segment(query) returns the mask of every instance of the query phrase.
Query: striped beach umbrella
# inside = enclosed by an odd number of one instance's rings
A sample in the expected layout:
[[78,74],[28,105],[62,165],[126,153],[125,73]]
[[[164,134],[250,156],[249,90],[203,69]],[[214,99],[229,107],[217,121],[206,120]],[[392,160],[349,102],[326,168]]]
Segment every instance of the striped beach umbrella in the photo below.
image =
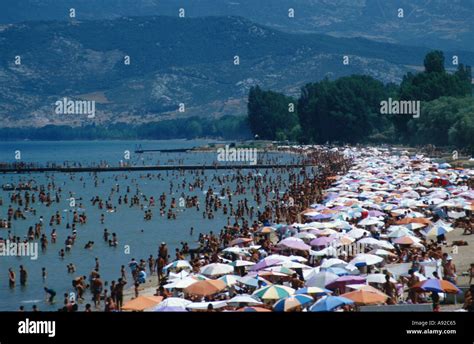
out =
[[278,300],[289,296],[293,294],[294,294],[295,290],[292,288],[280,285],[270,285],[259,289],[255,291],[252,295],[258,297],[263,300]]
[[240,276],[234,275],[226,275],[221,277],[217,280],[223,280],[227,287],[232,286],[237,283]]
[[275,303],[273,307],[274,311],[281,312],[287,312],[293,310],[298,307],[303,307],[308,304],[314,301],[312,297],[308,295],[303,294],[299,294],[297,295],[293,295],[280,300]]
[[452,283],[446,280],[434,279],[428,279],[426,280],[418,283],[412,288],[417,289],[420,291],[427,291],[434,292],[447,293],[456,294],[461,292],[461,290]]
[[329,290],[324,288],[314,287],[305,287],[297,290],[296,290],[295,294],[302,294],[315,295],[317,296],[330,294],[333,292]]

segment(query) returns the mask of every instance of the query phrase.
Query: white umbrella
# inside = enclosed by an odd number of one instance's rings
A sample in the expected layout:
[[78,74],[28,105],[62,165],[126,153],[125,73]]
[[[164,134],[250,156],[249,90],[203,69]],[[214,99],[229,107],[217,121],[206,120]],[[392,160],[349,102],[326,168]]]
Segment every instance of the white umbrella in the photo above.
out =
[[372,226],[370,225],[382,226],[384,223],[381,221],[373,217],[369,217],[362,220],[358,223],[358,225],[363,226]]
[[207,276],[217,276],[231,273],[234,271],[234,267],[227,264],[216,263],[212,263],[201,268],[201,273]]
[[236,267],[249,266],[255,265],[255,262],[248,261],[244,260],[236,260],[232,262],[229,265]]
[[186,311],[186,307],[193,302],[190,301],[182,298],[171,297],[164,300],[156,306],[153,310],[157,312],[170,311],[168,310],[181,311]]
[[[378,283],[382,284],[386,282],[386,275],[381,273],[376,273],[378,274],[369,274],[366,279],[367,283]],[[396,283],[396,280],[392,278],[390,278],[390,282]]]
[[192,267],[188,261],[186,260],[177,260],[175,261],[174,261],[164,267],[164,270],[177,269],[192,269]]
[[343,266],[347,265],[347,262],[337,258],[332,258],[325,260],[321,265],[322,268],[327,268],[335,266]]
[[348,234],[347,235],[355,239],[358,239],[362,237],[366,234],[370,234],[370,232],[366,230],[359,228],[355,228],[346,233]]
[[379,240],[376,239],[372,237],[366,237],[359,240],[358,243],[363,244],[374,246],[379,244]]
[[358,254],[355,258],[350,261],[350,264],[352,264],[356,266],[374,265],[379,263],[385,260],[381,257],[375,255],[369,254]]
[[184,289],[193,284],[199,281],[200,280],[196,278],[191,276],[188,276],[182,279],[176,279],[169,283],[165,285],[164,284],[164,288],[169,289]]
[[339,276],[333,273],[326,271],[322,271],[314,275],[305,282],[305,286],[310,287],[314,287],[325,288],[325,286],[338,278],[339,278]]
[[396,256],[395,254],[386,250],[382,249],[375,249],[371,251],[368,253],[380,256]]
[[240,294],[242,295],[238,295],[227,301],[227,304],[231,306],[237,307],[241,304],[245,304],[249,306],[255,306],[260,305],[263,303],[256,298],[256,297],[246,294]]
[[216,301],[212,302],[197,302],[189,304],[185,307],[189,310],[207,310],[209,307],[209,305],[212,305],[212,308],[215,309],[223,308],[223,307],[227,306],[227,305],[226,301]]

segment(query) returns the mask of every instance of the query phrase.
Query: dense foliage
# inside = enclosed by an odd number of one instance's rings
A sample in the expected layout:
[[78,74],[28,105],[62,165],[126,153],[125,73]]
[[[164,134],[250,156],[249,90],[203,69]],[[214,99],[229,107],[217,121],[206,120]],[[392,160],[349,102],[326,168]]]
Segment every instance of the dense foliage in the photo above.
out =
[[[256,86],[249,93],[248,117],[252,132],[264,138],[273,139],[283,138],[308,143],[323,143],[328,142],[351,143],[381,142],[415,144],[433,144],[441,146],[454,146],[474,150],[474,102],[471,83],[472,74],[471,67],[459,64],[456,72],[450,73],[445,70],[445,61],[443,53],[439,51],[434,51],[427,54],[424,61],[425,70],[417,74],[408,73],[399,86],[392,84],[385,85],[369,76],[354,75],[349,77],[343,77],[333,81],[328,79],[305,85],[297,102],[297,121],[294,120],[294,114],[288,112],[288,103],[291,99],[281,94],[270,91],[263,91]],[[404,101],[421,101],[421,113],[418,119],[409,114],[381,114],[381,102],[390,99]]]

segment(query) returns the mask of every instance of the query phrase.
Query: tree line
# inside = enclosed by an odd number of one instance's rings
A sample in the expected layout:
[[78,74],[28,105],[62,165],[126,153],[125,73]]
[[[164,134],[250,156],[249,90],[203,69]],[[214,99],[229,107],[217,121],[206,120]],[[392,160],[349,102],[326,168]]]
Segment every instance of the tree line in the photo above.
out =
[[[248,122],[252,133],[263,139],[276,140],[289,140],[304,143],[390,143],[419,145],[432,144],[440,146],[453,146],[474,152],[474,99],[472,95],[472,67],[459,64],[455,72],[448,72],[445,68],[445,59],[442,51],[432,51],[424,58],[424,70],[418,74],[406,73],[400,85],[385,84],[369,76],[363,75],[354,75],[332,80],[327,79],[302,86],[300,97],[296,99],[274,91],[262,90],[259,86],[251,87],[248,98]],[[397,101],[419,101],[421,105],[420,118],[415,118],[409,114],[381,114],[381,103],[390,99]]]

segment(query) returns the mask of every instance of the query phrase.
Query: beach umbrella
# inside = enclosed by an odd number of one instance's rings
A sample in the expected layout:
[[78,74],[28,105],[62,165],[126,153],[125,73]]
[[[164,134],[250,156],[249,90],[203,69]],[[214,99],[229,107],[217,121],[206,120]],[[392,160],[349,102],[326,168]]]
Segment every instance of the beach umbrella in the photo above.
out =
[[376,247],[390,250],[395,249],[394,245],[389,242],[385,240],[379,240],[377,244],[374,245],[374,247]]
[[191,310],[198,310],[205,311],[209,309],[209,305],[212,305],[212,309],[217,309],[222,308],[227,306],[227,305],[226,301],[214,301],[212,302],[197,302],[191,303],[186,306],[186,309]]
[[314,287],[325,288],[327,284],[331,283],[339,278],[339,276],[331,272],[326,271],[322,271],[318,273],[317,273],[305,281],[305,286],[310,287]]
[[[404,226],[396,226],[397,227],[397,228],[390,232],[388,235],[389,238],[397,238],[409,235],[413,235],[413,232]],[[391,227],[395,227],[395,226],[391,226]],[[390,231],[390,228],[389,229]]]
[[228,264],[231,266],[236,267],[240,267],[251,266],[255,265],[255,262],[248,261],[244,260],[236,260]]
[[276,229],[272,227],[268,226],[265,226],[257,230],[257,233],[264,234],[270,234],[276,231]]
[[217,263],[212,263],[201,268],[200,271],[203,274],[207,276],[218,276],[231,273],[234,271],[234,267],[227,264]]
[[358,305],[372,305],[385,303],[388,298],[388,296],[384,294],[371,292],[364,290],[358,290],[347,293],[340,295],[351,300]]
[[344,297],[336,296],[326,296],[317,301],[316,303],[309,308],[309,311],[314,312],[328,312],[332,311],[337,308],[346,305],[350,305],[354,303],[351,299],[348,299]]
[[249,268],[251,269],[249,270],[256,271],[261,270],[271,266],[280,265],[284,260],[277,258],[273,258],[270,256],[261,260],[257,263]]
[[169,283],[165,285],[164,284],[164,288],[169,289],[184,289],[197,282],[203,279],[198,278],[195,276],[187,276],[187,277],[180,279],[176,279]]
[[396,257],[397,255],[393,253],[383,249],[375,249],[367,253],[380,256],[389,256]]
[[168,279],[168,280],[172,281],[173,280],[179,279],[183,279],[188,276],[189,276],[190,272],[183,270],[177,273],[171,272],[169,272]]
[[234,275],[226,275],[219,278],[217,279],[219,280],[223,280],[227,287],[232,286],[237,283],[240,276]]
[[121,309],[124,311],[143,311],[147,309],[152,308],[159,304],[163,299],[163,297],[161,296],[139,296],[137,297],[124,303]]
[[[286,275],[292,275],[296,272],[293,270],[284,266],[274,266],[265,269],[262,271],[268,271],[280,273]],[[259,274],[260,276],[261,274],[262,270]]]
[[384,223],[381,221],[375,218],[371,217],[367,217],[359,222],[358,225],[363,226],[371,226],[373,225],[378,226],[382,226]]
[[302,239],[291,237],[284,239],[278,243],[279,246],[283,246],[290,249],[308,251],[312,248],[310,246],[305,244]]
[[357,241],[358,243],[368,245],[374,246],[379,244],[379,240],[376,239],[372,237],[366,237]]
[[251,238],[235,238],[237,239],[232,240],[229,245],[231,246],[240,245],[246,244],[253,241],[253,239]]
[[364,236],[365,235],[369,235],[370,233],[369,231],[359,228],[355,228],[346,233],[349,237],[351,237],[355,239],[358,239]]
[[311,269],[311,267],[307,265],[294,261],[293,261],[287,260],[289,261],[284,261],[282,264],[283,267],[290,269]]
[[333,273],[339,276],[348,275],[349,275],[349,271],[344,269],[345,268],[335,267],[331,267],[326,270],[327,271]]
[[263,303],[256,298],[256,297],[246,294],[240,294],[242,295],[238,295],[227,301],[227,304],[230,306],[236,307],[240,305],[244,304],[248,306],[253,306],[260,305]]
[[296,290],[295,294],[304,294],[315,295],[317,296],[330,294],[333,292],[329,290],[324,288],[314,287],[305,287],[297,290]]
[[292,288],[280,285],[270,285],[259,289],[255,291],[252,295],[258,297],[263,300],[279,300],[279,299],[287,297],[293,294],[295,290]]
[[452,283],[446,280],[434,279],[428,279],[426,280],[418,283],[412,288],[417,289],[420,291],[427,291],[434,292],[447,293],[456,294],[461,292],[461,290]]
[[294,295],[278,300],[273,306],[273,310],[277,312],[286,312],[294,310],[295,308],[302,307],[314,301],[312,297],[308,295],[302,294],[296,294],[298,295]]
[[228,247],[222,250],[222,252],[232,253],[238,255],[250,255],[250,253],[243,248],[235,246],[233,247]]
[[321,268],[329,268],[335,266],[343,266],[347,265],[347,262],[337,258],[331,258],[326,260],[321,264]]
[[397,244],[404,245],[411,245],[419,243],[421,241],[417,237],[408,235],[409,236],[400,237],[395,239],[393,242]]
[[379,256],[370,254],[359,254],[355,256],[355,258],[350,261],[350,264],[354,265],[357,267],[374,265],[382,262],[384,259]]
[[177,260],[167,265],[163,268],[165,271],[168,270],[189,269],[190,270],[193,268],[187,260]]
[[259,307],[244,307],[239,309],[238,308],[237,312],[271,312],[271,310],[265,308]]
[[164,300],[156,306],[153,310],[156,312],[186,312],[186,306],[187,306],[192,303],[191,301],[181,298],[171,297]]
[[260,284],[267,285],[271,285],[272,283],[263,278],[256,276],[247,275],[238,279],[238,282],[245,285],[252,287],[257,288],[261,285]]
[[316,238],[316,235],[313,234],[308,232],[299,232],[301,233],[297,233],[294,237],[305,240],[311,240]]
[[299,262],[301,263],[305,263],[309,260],[305,258],[304,257],[295,255],[292,255],[288,257],[288,260],[293,261]]
[[207,296],[215,294],[221,291],[226,288],[225,282],[221,280],[203,280],[193,284],[188,287],[184,289],[185,293],[200,296]]
[[378,293],[382,295],[386,295],[383,292],[378,289],[366,284],[355,284],[353,285],[346,285],[346,288],[348,288],[356,290],[362,290],[375,293]]
[[444,222],[440,220],[428,228],[424,231],[422,231],[422,234],[426,236],[436,236],[448,233],[452,231],[453,229],[450,224]]
[[326,285],[326,288],[333,290],[341,288],[343,288],[348,284],[362,284],[366,281],[364,277],[358,276],[348,275],[350,276],[345,276],[339,277],[335,280]]
[[330,243],[336,239],[334,238],[324,237],[321,237],[311,240],[310,244],[311,246],[315,246],[319,247],[326,246]]
[[[366,279],[367,283],[377,283],[382,284],[386,282],[386,275],[382,273],[378,273],[374,274],[371,274],[367,275]],[[396,283],[396,280],[391,277],[390,278],[390,282],[395,283]]]
[[450,218],[457,219],[464,217],[466,217],[466,213],[463,211],[459,212],[451,211],[453,212],[448,212],[448,215]]

